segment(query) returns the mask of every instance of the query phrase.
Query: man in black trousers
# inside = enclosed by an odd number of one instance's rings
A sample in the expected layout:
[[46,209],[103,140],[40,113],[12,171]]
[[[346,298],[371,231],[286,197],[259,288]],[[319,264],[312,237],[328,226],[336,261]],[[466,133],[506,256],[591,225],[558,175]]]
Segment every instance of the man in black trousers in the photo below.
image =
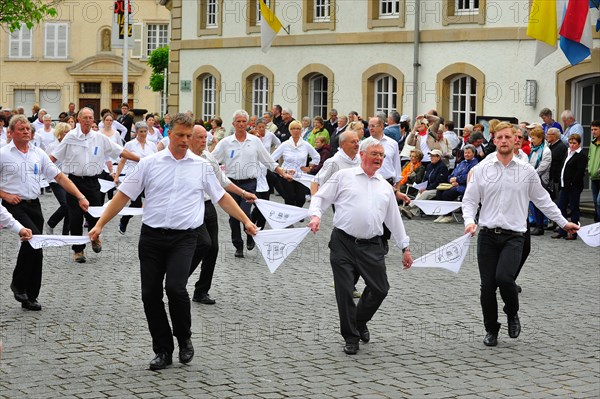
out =
[[[77,199],[78,205],[83,212],[87,211],[89,204],[86,198],[77,188],[58,168],[44,151],[30,143],[33,137],[30,124],[26,117],[22,115],[12,117],[8,128],[8,132],[12,138],[11,142],[0,150],[0,176],[2,183],[2,188],[0,192],[2,203],[15,219],[35,234],[42,234],[44,222],[42,211],[38,197],[40,193],[40,180],[44,177],[48,180],[54,180],[72,196]],[[41,305],[37,300],[41,287],[42,275],[43,249],[35,249],[25,240],[21,244],[14,271],[11,286],[15,299],[21,303],[23,308],[35,311],[41,310]]]
[[[170,140],[168,148],[146,157],[139,162],[137,170],[127,176],[94,228],[89,233],[91,240],[97,240],[104,226],[132,199],[136,199],[144,190],[145,202],[138,252],[140,264],[142,299],[155,355],[149,366],[150,370],[161,370],[172,364],[172,354],[174,350],[173,335],[177,338],[179,346],[179,361],[185,364],[191,362],[195,352],[192,343],[190,300],[186,287],[193,255],[197,244],[199,229],[204,221],[204,194],[208,193],[213,203],[218,203],[228,214],[242,222],[247,234],[256,235],[256,227],[228,194],[220,186],[209,163],[191,152],[189,148],[192,137],[193,120],[187,114],[177,114],[172,119],[172,126],[168,133]],[[167,296],[172,329],[167,316],[163,299],[163,286]]]

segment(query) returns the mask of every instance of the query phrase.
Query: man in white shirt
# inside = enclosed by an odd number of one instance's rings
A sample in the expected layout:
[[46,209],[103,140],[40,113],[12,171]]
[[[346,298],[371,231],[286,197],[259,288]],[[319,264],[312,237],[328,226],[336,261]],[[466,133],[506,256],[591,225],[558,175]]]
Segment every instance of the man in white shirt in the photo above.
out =
[[[0,176],[2,183],[0,195],[3,204],[16,220],[35,234],[42,234],[44,222],[42,211],[38,197],[40,193],[40,179],[45,178],[49,181],[54,180],[71,195],[79,199],[78,204],[83,212],[87,211],[89,203],[73,183],[64,175],[43,150],[31,144],[32,136],[30,124],[27,118],[23,115],[15,115],[9,123],[9,133],[13,140],[0,150]],[[36,311],[42,309],[37,299],[41,288],[43,259],[43,249],[33,249],[28,242],[23,242],[20,247],[12,279],[11,286],[15,299],[21,303],[23,308]]]
[[[184,114],[178,114],[172,117],[172,126],[169,131],[170,141],[168,149],[143,158],[135,172],[126,177],[94,228],[88,233],[92,240],[97,240],[104,226],[132,199],[137,198],[141,192],[145,192],[145,202],[139,246],[142,298],[156,356],[150,363],[150,370],[162,370],[171,364],[174,348],[173,335],[177,338],[179,346],[179,359],[181,363],[189,363],[195,354],[191,339],[191,324],[190,301],[186,288],[192,259],[196,247],[199,229],[204,221],[204,194],[208,194],[214,203],[218,203],[227,213],[243,223],[248,234],[256,235],[256,227],[219,184],[209,163],[191,152],[189,146],[192,136],[193,119]],[[163,300],[163,283],[169,304],[169,313],[173,328],[169,324]]]
[[358,139],[358,135],[353,131],[346,131],[340,135],[340,150],[332,157],[326,160],[321,169],[317,174],[311,184],[311,195],[315,195],[321,185],[323,185],[336,172],[340,170],[360,166],[360,157],[358,154],[360,140]]
[[[192,261],[189,275],[191,276],[202,261],[200,276],[198,280],[195,284],[195,288],[192,300],[201,304],[212,305],[216,302],[209,294],[219,249],[218,232],[218,217],[217,212],[209,196],[205,193],[205,205],[204,222],[200,229],[197,245]],[[219,164],[211,153],[207,149],[208,135],[206,129],[200,125],[193,126],[193,135],[190,144],[190,150],[196,155],[201,157],[209,162],[218,181],[225,190],[241,197],[246,201],[253,203],[257,199],[256,195],[245,191],[232,183],[222,171]]]
[[[139,163],[140,157],[123,148],[103,134],[91,129],[94,122],[94,111],[89,108],[83,108],[79,111],[77,127],[69,132],[55,149],[50,157],[53,162],[61,161],[63,170],[83,194],[83,199],[87,198],[91,206],[102,206],[103,199],[98,180],[98,176],[102,173],[106,158],[118,158],[119,156]],[[67,196],[67,203],[69,207],[70,234],[75,236],[83,234],[83,218],[87,220],[89,229],[93,228],[97,220],[89,214],[81,211],[78,204],[81,199],[73,196]],[[73,261],[80,263],[87,262],[84,252],[85,244],[81,245],[73,245]],[[99,239],[92,242],[92,248],[97,254],[103,248]]]
[[[373,117],[369,119],[369,126],[370,136],[378,140],[385,150],[385,157],[382,163],[380,170],[378,171],[390,185],[397,186],[401,176],[401,166],[398,142],[390,137],[384,135],[385,120],[380,117]],[[391,236],[388,228],[384,225],[383,244],[386,255],[389,249],[389,245],[388,242]],[[408,199],[403,193],[403,198]],[[399,187],[396,187],[395,192],[400,192],[396,189]]]
[[[273,159],[264,147],[260,139],[246,132],[248,117],[247,111],[239,110],[233,113],[233,125],[236,133],[219,141],[212,153],[220,164],[225,166],[225,173],[230,180],[239,187],[248,192],[255,194],[259,168],[257,163],[261,163],[267,168],[289,181],[293,180],[292,176],[287,174]],[[244,258],[243,249],[244,242],[242,238],[239,222],[231,216],[229,220],[232,242],[236,249],[235,257]],[[251,204],[247,202],[240,196],[233,194],[234,199],[246,214],[250,216]],[[255,245],[252,237],[248,234],[247,241],[247,249],[252,250]]]
[[[344,352],[351,355],[356,354],[359,348],[359,339],[366,343],[371,339],[367,325],[385,298],[389,289],[382,240],[384,221],[392,233],[397,245],[403,252],[403,267],[409,268],[413,261],[408,247],[409,243],[400,215],[393,189],[377,171],[381,168],[386,153],[379,141],[371,137],[363,141],[360,152],[361,166],[342,170],[334,174],[319,190],[312,199],[310,209],[311,219],[308,225],[315,234],[319,230],[322,214],[332,204],[336,206],[330,244],[330,258],[334,279],[336,298],[340,319],[341,333],[345,341]],[[366,281],[366,287],[357,306],[353,301],[354,277],[357,272]]]
[[561,214],[559,209],[552,201],[548,193],[543,187],[535,170],[528,162],[517,159],[514,155],[516,129],[508,122],[501,122],[496,128],[494,142],[498,151],[491,154],[470,171],[468,182],[462,202],[462,208],[465,226],[465,233],[475,234],[478,227],[474,220],[481,202],[481,208],[479,216],[480,233],[478,237],[478,260],[481,282],[481,303],[486,334],[483,343],[487,346],[496,346],[499,328],[496,292],[498,287],[505,304],[504,311],[507,315],[509,337],[518,338],[521,327],[518,315],[519,305],[518,294],[515,279],[520,264],[527,227],[526,223],[529,202],[531,201],[547,216],[568,232],[577,232],[578,225],[568,222]]
[[568,140],[570,135],[574,134],[578,134],[583,137],[584,133],[583,127],[580,123],[575,120],[575,116],[571,110],[566,110],[561,113],[561,118],[563,122],[564,129],[564,133],[562,135],[561,140],[568,146]]

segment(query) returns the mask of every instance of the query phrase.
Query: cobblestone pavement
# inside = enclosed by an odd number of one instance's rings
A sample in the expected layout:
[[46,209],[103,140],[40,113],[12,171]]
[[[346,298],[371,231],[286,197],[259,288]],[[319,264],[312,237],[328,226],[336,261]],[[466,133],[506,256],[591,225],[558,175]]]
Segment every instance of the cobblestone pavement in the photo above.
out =
[[[428,397],[439,398],[548,397],[591,398],[600,396],[600,250],[588,247],[580,240],[573,242],[551,240],[549,234],[533,238],[533,251],[519,278],[523,332],[518,339],[508,339],[504,318],[497,348],[484,347],[479,299],[479,281],[474,248],[470,251],[459,275],[440,269],[401,270],[400,251],[393,247],[387,260],[391,291],[369,326],[372,338],[354,357],[343,354],[327,248],[332,214],[326,215],[322,232],[309,236],[275,274],[271,274],[255,248],[242,259],[234,258],[225,216],[221,212],[221,250],[211,294],[218,302],[213,306],[192,303],[193,328],[196,356],[190,365],[177,364],[158,373],[146,370],[153,355],[140,297],[137,246],[140,218],[134,218],[126,236],[117,235],[117,222],[113,220],[105,229],[103,253],[88,252],[87,264],[71,263],[69,248],[45,249],[43,288],[39,299],[44,309],[40,312],[23,311],[8,288],[15,260],[15,237],[7,231],[0,232],[0,333],[5,345],[0,367],[0,398],[116,397],[155,398],[162,397],[343,398],[354,397],[375,398]],[[439,225],[426,218],[405,221],[415,258],[461,235],[464,227],[456,223]],[[56,206],[54,198],[46,194],[41,198],[46,218]]]

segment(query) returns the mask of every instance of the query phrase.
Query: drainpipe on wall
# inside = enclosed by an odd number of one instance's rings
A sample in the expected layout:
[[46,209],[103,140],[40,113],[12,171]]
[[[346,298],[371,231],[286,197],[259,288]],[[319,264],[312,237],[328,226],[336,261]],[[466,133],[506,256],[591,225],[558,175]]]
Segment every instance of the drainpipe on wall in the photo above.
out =
[[413,39],[414,40],[413,45],[414,54],[413,55],[413,93],[412,116],[411,122],[414,123],[418,114],[418,98],[419,92],[418,88],[419,76],[419,69],[421,65],[419,61],[420,30],[420,0],[415,0],[415,13]]

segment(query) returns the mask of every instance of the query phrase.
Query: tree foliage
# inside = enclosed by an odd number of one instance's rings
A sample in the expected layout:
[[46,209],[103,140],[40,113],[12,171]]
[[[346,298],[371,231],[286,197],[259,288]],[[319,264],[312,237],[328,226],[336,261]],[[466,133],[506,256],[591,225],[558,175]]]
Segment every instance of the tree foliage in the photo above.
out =
[[148,58],[148,63],[152,68],[153,72],[150,79],[150,86],[154,92],[163,91],[164,83],[164,78],[163,73],[164,69],[168,67],[169,59],[169,46],[165,46],[156,49],[151,52]]
[[47,17],[55,17],[58,13],[54,6],[60,2],[60,0],[45,1],[43,0],[2,0],[0,3],[0,25],[7,26],[11,32],[20,29],[23,22],[30,30],[34,24],[39,22]]

